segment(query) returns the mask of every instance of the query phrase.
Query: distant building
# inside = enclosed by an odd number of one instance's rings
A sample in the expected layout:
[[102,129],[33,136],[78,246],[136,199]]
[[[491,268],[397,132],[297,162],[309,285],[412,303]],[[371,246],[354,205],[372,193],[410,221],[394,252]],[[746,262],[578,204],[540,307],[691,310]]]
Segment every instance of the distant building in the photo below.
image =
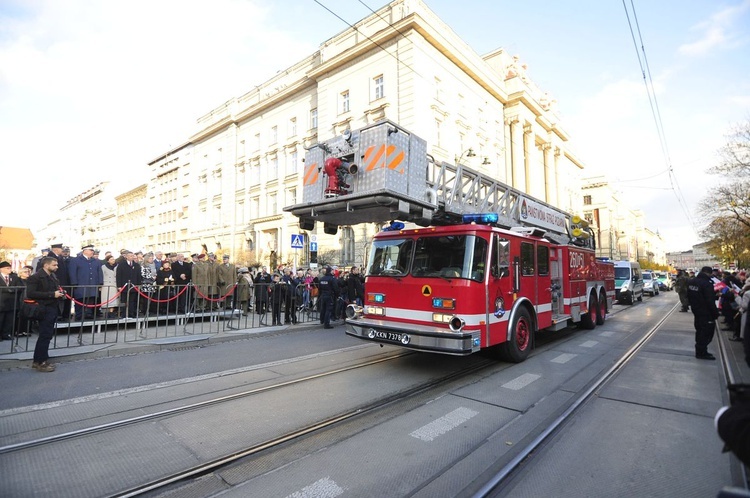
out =
[[0,227],[0,261],[7,261],[11,263],[12,269],[15,273],[22,266],[31,262],[35,255],[32,251],[34,244],[34,236],[29,228],[4,227]]
[[678,252],[670,252],[666,255],[668,263],[672,268],[677,269],[695,269],[696,265],[694,254],[692,248],[691,250]]

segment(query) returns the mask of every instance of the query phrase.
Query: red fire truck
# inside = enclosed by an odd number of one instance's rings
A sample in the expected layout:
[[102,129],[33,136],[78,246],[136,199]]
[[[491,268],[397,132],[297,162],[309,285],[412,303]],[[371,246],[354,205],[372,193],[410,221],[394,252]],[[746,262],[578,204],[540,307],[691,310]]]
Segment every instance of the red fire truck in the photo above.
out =
[[463,165],[438,164],[427,154],[425,141],[388,120],[321,142],[306,152],[302,203],[284,208],[300,218],[300,228],[311,231],[316,221],[324,222],[324,232],[335,235],[338,226],[391,221],[374,237],[369,252],[365,278],[365,298],[362,306],[350,305],[347,310],[346,333],[364,340],[417,350],[465,356],[484,348],[492,348],[510,361],[521,362],[528,356],[537,330],[558,330],[576,323],[590,329],[604,322],[615,295],[613,264],[595,259],[594,239],[586,222]]

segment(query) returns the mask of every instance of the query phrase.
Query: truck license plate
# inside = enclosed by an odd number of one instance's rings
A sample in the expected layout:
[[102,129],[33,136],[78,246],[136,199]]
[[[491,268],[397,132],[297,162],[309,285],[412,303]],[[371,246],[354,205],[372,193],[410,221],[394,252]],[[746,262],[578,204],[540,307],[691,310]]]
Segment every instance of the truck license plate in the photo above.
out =
[[401,342],[402,338],[402,334],[398,333],[378,331],[374,331],[374,338],[379,339],[396,342]]

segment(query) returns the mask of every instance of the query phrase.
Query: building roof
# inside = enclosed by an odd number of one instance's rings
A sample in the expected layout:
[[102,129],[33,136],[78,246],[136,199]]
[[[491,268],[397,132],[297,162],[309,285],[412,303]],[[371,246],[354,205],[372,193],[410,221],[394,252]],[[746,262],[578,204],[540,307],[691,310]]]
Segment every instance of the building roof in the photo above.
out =
[[0,227],[0,249],[31,250],[34,242],[34,236],[29,228],[3,227]]

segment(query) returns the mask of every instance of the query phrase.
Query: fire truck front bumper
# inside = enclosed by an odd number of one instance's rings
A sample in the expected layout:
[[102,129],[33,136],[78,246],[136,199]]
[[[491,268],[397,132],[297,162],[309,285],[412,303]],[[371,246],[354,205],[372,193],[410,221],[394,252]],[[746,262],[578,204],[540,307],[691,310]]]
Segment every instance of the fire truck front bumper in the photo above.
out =
[[454,332],[449,329],[415,324],[410,324],[365,318],[348,318],[346,322],[346,333],[363,340],[383,344],[388,344],[419,351],[465,356],[480,350],[480,330]]

